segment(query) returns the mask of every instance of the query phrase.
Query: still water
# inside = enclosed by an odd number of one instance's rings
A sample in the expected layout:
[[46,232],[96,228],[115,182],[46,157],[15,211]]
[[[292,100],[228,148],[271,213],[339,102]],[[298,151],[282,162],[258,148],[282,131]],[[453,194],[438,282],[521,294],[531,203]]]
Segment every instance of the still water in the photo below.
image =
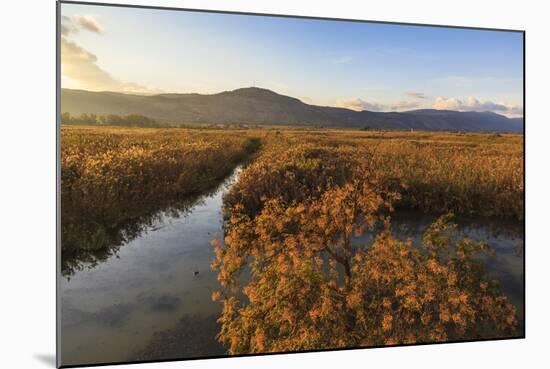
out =
[[[215,191],[199,199],[186,211],[161,214],[147,230],[120,248],[117,253],[99,264],[75,271],[72,275],[63,277],[61,283],[61,357],[63,365],[196,357],[223,355],[224,351],[214,338],[218,330],[216,320],[222,305],[211,301],[211,293],[218,289],[216,274],[209,267],[215,255],[210,242],[223,237],[221,208],[223,195],[237,179],[242,168],[238,167]],[[475,239],[486,240],[496,253],[495,257],[483,259],[489,272],[500,281],[502,290],[517,307],[521,329],[523,329],[523,231],[522,224],[484,219],[457,219],[460,234]],[[433,221],[435,217],[411,213],[403,213],[394,216],[392,222],[395,236],[419,242],[425,228]]]

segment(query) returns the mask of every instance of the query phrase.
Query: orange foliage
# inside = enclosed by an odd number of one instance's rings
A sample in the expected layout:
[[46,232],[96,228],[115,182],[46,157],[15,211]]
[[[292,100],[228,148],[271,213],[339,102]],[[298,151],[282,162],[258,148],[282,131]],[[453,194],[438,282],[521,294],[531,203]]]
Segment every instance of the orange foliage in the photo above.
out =
[[[224,303],[219,340],[226,344],[230,354],[286,351],[397,344],[513,336],[517,330],[516,310],[500,292],[497,283],[490,279],[477,257],[490,251],[486,243],[463,239],[454,241],[450,235],[454,228],[449,215],[441,217],[426,230],[421,246],[399,241],[391,235],[390,217],[394,205],[410,187],[381,171],[376,154],[339,148],[325,150],[305,145],[277,155],[267,154],[247,169],[234,189],[226,198],[227,221],[225,243],[216,245],[216,259],[211,266],[217,271]],[[364,233],[367,228],[377,234],[372,243],[356,244],[353,237]],[[245,269],[251,274],[242,289],[238,280]]]

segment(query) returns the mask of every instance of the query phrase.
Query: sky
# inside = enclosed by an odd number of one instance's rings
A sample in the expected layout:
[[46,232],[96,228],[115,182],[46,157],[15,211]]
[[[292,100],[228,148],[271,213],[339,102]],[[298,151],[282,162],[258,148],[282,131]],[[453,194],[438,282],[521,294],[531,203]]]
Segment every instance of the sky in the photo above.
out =
[[523,35],[518,32],[480,30],[260,16],[100,6],[64,3],[61,7],[61,85],[66,88],[146,94],[165,93],[214,93],[252,86],[270,89],[278,93],[295,97],[309,104],[344,107],[356,110],[387,111],[402,111],[425,108],[446,109],[465,111],[491,111],[511,117],[523,116]]

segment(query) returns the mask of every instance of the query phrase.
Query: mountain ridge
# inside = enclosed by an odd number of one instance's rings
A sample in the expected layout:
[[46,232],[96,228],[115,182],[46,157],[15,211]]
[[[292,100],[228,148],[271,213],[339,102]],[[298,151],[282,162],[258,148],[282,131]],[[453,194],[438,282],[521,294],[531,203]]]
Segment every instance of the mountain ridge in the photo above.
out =
[[128,115],[139,114],[167,123],[196,123],[270,125],[317,126],[340,128],[402,129],[430,130],[522,132],[523,118],[510,118],[491,112],[463,112],[447,110],[421,109],[402,112],[389,112],[357,111],[338,107],[311,105],[293,97],[280,94],[271,90],[255,87],[248,87],[211,94],[185,93],[163,93],[151,95],[141,95],[107,91],[100,92],[74,89],[61,89],[61,111],[76,115],[84,113]]

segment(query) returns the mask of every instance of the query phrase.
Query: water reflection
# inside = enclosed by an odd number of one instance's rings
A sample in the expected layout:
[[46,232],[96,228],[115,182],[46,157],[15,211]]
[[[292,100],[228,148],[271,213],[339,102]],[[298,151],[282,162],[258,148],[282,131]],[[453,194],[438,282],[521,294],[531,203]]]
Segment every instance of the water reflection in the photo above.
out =
[[[208,194],[183,207],[173,207],[165,211],[158,211],[134,228],[135,232],[120,231],[125,236],[102,252],[95,250],[68,257],[66,273],[71,278],[63,278],[61,282],[61,358],[63,365],[214,356],[224,354],[224,348],[214,339],[219,330],[216,320],[222,310],[220,304],[211,301],[211,292],[219,288],[216,273],[209,268],[215,254],[209,241],[223,238],[222,196],[239,175],[240,167],[230,178]],[[502,290],[517,307],[519,318],[523,322],[523,224],[498,220],[457,218],[458,233],[475,239],[487,240],[496,253],[495,257],[484,260],[488,270],[500,282]],[[436,217],[401,212],[392,217],[393,233],[399,238],[419,242],[424,229]],[[372,239],[372,235],[368,234],[355,241],[360,242]]]
[[[188,342],[181,345],[184,335],[172,352],[180,352],[180,357],[191,357],[194,353],[220,353],[222,349],[215,339],[217,330],[212,323],[220,312],[219,306],[211,302],[211,294],[217,283],[216,274],[209,268],[214,255],[210,241],[223,235],[221,210],[223,194],[238,175],[240,167],[234,173],[214,190],[198,199],[181,211],[159,211],[150,226],[142,224],[142,230],[120,247],[111,247],[115,252],[94,264],[78,258],[79,268],[71,271],[70,278],[61,279],[61,358],[63,365],[128,361],[153,357],[160,350],[150,345],[156,337],[171,337],[175,334],[161,333],[181,326],[181,318],[185,316],[196,324],[191,333],[201,329],[201,334],[186,333],[197,337],[197,344]],[[97,257],[97,252],[88,254]],[[211,319],[209,323],[200,319]]]
[[[516,307],[518,316],[518,334],[524,331],[524,291],[523,287],[524,271],[524,223],[513,219],[506,219],[460,216],[455,216],[453,220],[458,226],[451,239],[469,238],[475,240],[487,242],[490,248],[494,251],[494,255],[490,256],[485,255],[480,257],[490,276],[498,281],[501,290]],[[437,215],[401,210],[392,216],[391,222],[393,235],[400,240],[410,240],[418,246],[422,241],[423,233],[432,222],[436,219]],[[365,243],[373,242],[373,235],[377,233],[377,229],[372,232],[367,232],[363,236],[355,238],[355,245],[362,248]]]
[[[155,232],[161,228],[165,219],[174,219],[186,216],[193,207],[204,204],[204,198],[214,195],[220,188],[216,186],[206,190],[201,195],[192,195],[177,201],[172,201],[168,204],[153,204],[144,203],[132,210],[125,220],[113,225],[107,220],[100,222],[86,218],[85,214],[76,214],[68,207],[62,209],[62,244],[61,267],[63,276],[69,277],[76,272],[86,268],[93,268],[112,257],[117,257],[121,246],[127,244],[149,232]],[[124,214],[119,214],[115,218],[125,218]],[[128,210],[119,209],[121,213]]]
[[179,321],[175,327],[167,330],[155,333],[150,341],[145,348],[139,351],[129,359],[133,361],[177,359],[186,358],[217,356],[224,355],[225,351],[222,345],[218,343],[215,337],[220,328],[217,322],[218,315],[203,316],[201,315],[186,315]]

